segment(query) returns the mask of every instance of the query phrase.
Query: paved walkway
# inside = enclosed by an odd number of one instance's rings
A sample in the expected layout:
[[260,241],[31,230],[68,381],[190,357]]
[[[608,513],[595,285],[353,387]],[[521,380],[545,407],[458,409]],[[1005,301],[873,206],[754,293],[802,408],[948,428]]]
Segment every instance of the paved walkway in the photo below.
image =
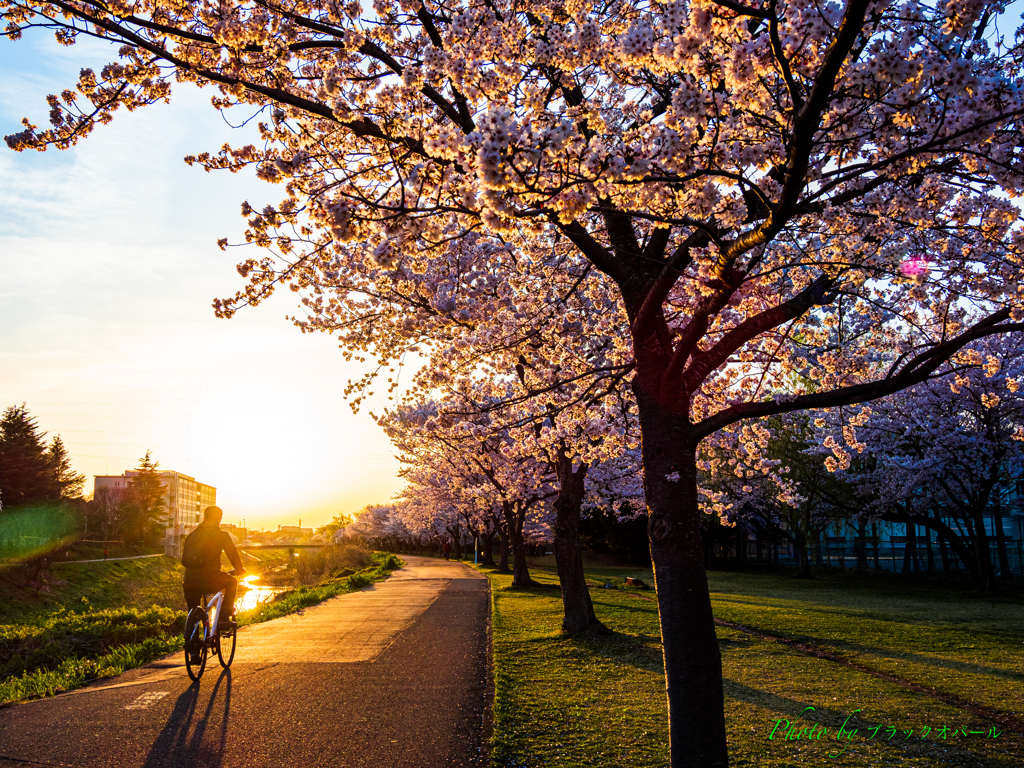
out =
[[160,766],[284,766],[381,767],[477,766],[482,740],[487,689],[487,627],[489,604],[487,581],[466,565],[405,555],[408,565],[385,581],[289,616],[240,630],[235,664],[223,672],[213,657],[200,684],[190,684],[179,654],[84,690],[0,710],[0,767],[32,765],[67,766]]

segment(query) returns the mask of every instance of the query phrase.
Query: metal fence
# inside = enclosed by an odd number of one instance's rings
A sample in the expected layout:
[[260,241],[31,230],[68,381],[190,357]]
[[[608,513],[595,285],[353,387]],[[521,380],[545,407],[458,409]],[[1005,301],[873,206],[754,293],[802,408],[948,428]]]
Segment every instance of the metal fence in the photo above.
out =
[[[970,575],[970,570],[960,559],[953,548],[947,545],[943,548],[938,542],[919,538],[907,559],[907,542],[898,539],[890,541],[852,541],[829,537],[822,539],[820,545],[811,544],[807,554],[812,567],[825,567],[856,571],[863,547],[864,566],[868,571],[902,572],[924,575]],[[796,552],[788,539],[776,542],[748,540],[739,545],[745,547],[745,552],[739,552],[737,541],[717,542],[711,553],[712,559],[728,562],[795,567],[797,563]],[[996,541],[989,541],[989,558],[996,576],[1024,580],[1024,542],[1009,539],[1005,544],[1007,574],[1002,574],[1003,566]]]

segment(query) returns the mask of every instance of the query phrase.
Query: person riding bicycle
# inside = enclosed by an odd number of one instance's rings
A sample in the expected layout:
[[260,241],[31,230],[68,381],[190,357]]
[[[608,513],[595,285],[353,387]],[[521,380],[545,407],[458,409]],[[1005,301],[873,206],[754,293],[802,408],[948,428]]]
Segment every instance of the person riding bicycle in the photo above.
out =
[[[225,591],[224,605],[229,606],[228,621],[234,621],[234,602],[237,589],[237,577],[245,572],[238,552],[230,536],[219,528],[223,513],[218,506],[210,506],[205,509],[203,522],[187,536],[183,546],[181,560],[185,568],[183,587],[187,610],[200,606],[203,595]],[[220,572],[221,552],[225,553],[234,570],[230,572]]]

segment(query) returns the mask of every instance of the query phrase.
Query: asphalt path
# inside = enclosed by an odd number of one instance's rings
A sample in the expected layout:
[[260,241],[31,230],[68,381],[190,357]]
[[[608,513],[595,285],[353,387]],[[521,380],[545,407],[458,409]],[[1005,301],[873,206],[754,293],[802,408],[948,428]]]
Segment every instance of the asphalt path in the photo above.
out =
[[223,671],[213,656],[199,684],[189,681],[180,654],[81,690],[0,710],[0,767],[35,765],[89,768],[217,766],[247,768],[327,766],[380,768],[482,765],[481,750],[487,718],[489,597],[486,579],[465,565],[404,555],[409,563],[386,580],[290,616],[239,630],[237,655],[231,668]]

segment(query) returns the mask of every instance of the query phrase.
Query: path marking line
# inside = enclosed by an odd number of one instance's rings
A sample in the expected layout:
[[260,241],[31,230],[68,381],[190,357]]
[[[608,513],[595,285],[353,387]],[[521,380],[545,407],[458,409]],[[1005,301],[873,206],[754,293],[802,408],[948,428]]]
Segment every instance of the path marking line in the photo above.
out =
[[130,704],[124,707],[127,710],[146,709],[170,693],[166,691],[159,692],[150,692],[142,694],[138,697]]

